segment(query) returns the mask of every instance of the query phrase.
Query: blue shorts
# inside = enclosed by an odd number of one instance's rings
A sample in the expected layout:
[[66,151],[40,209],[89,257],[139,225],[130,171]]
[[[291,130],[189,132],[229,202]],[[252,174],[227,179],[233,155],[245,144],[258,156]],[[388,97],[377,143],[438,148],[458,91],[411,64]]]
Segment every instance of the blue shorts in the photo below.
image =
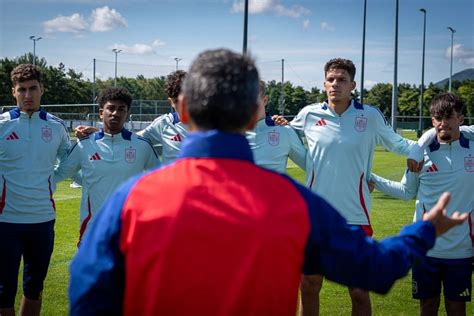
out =
[[425,262],[414,265],[412,272],[412,295],[414,299],[426,299],[438,297],[441,292],[441,286],[443,286],[443,293],[446,299],[453,301],[465,302],[469,302],[471,299],[472,283],[471,258],[459,259],[444,259],[427,257]]
[[19,268],[22,256],[24,261],[23,282],[23,292],[25,297],[32,300],[36,300],[40,299],[50,260],[53,249],[54,241],[54,220],[36,224],[21,224],[0,222],[0,264],[0,308],[13,308],[17,289]]

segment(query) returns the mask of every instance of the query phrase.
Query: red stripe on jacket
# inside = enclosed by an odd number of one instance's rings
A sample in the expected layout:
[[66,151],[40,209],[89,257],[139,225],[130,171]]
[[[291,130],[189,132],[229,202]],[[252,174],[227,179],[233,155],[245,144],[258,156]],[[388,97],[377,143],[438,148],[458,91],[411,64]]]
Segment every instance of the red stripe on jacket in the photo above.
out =
[[[307,204],[290,181],[272,172],[260,168],[246,161],[227,159],[199,158],[187,158],[142,177],[134,186],[123,206],[121,228],[120,247],[125,259],[125,270],[124,315],[191,315],[198,311],[204,315],[292,315],[296,309],[300,273],[294,266],[301,266],[309,232],[309,221]],[[269,289],[275,295],[268,295]],[[175,298],[183,298],[178,303]]]

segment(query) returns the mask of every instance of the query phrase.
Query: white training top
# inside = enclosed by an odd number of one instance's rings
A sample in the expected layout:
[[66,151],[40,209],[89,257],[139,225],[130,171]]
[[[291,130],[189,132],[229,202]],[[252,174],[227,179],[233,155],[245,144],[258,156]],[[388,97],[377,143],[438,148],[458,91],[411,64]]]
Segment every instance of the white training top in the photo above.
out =
[[296,163],[301,168],[305,171],[306,150],[304,146],[295,131],[290,126],[276,126],[270,116],[258,121],[254,129],[246,133],[246,137],[253,153],[255,163],[260,166],[282,173],[286,173],[288,157]]
[[[411,150],[409,154],[408,158],[417,161],[422,161],[426,147],[434,140],[436,136],[436,132],[435,128],[431,128],[431,129],[427,131],[423,134],[415,145]],[[463,132],[465,137],[471,140],[474,140],[474,125],[468,126],[460,126],[460,131]]]
[[309,154],[313,162],[311,170],[307,170],[307,186],[334,206],[346,220],[349,224],[364,225],[370,224],[371,198],[367,183],[371,170],[373,157],[376,144],[381,144],[390,151],[406,155],[414,142],[405,139],[393,131],[377,108],[352,101],[345,112],[340,115],[331,110],[326,102],[306,106],[298,114],[290,124],[296,129],[303,132],[308,142]]
[[109,195],[115,191],[119,185],[131,177],[137,175],[145,170],[159,166],[160,162],[158,157],[149,141],[123,128],[121,133],[113,135],[107,134],[101,130],[78,141],[71,149],[67,158],[62,161],[54,173],[54,180],[58,182],[70,177],[80,170],[82,171],[82,195],[80,211],[81,236],[94,214],[99,210]]
[[64,123],[58,118],[42,110],[33,113],[31,117],[26,113],[16,108],[0,115],[0,222],[17,223],[40,223],[55,219],[55,203],[53,197],[54,185],[51,179],[56,162],[65,158],[70,147],[70,140]]
[[187,135],[187,126],[181,122],[177,113],[177,111],[159,116],[139,134],[151,141],[153,145],[161,144],[163,148],[162,159],[163,164],[168,164],[175,160],[179,154],[181,143]]
[[[455,211],[469,213],[474,210],[474,142],[470,141],[461,134],[461,138],[449,144],[440,144],[435,138],[425,152],[423,168],[419,174],[407,171],[400,182],[391,181],[372,174],[372,179],[376,184],[377,189],[397,198],[404,199],[412,199],[416,194],[416,201],[414,221],[420,221],[424,213],[430,210],[436,203],[441,194],[446,191],[451,193],[451,199],[446,208],[449,216]],[[472,233],[472,221],[465,221],[463,224],[456,226],[438,238],[434,247],[428,252],[428,256],[439,258],[453,259],[468,258],[472,256],[472,243],[470,237]]]

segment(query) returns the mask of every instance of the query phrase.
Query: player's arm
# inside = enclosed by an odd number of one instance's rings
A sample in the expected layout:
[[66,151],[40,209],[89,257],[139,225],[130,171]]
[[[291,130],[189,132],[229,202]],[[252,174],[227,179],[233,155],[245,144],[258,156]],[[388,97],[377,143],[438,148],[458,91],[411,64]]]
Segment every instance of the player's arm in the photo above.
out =
[[64,179],[69,178],[74,176],[74,180],[78,180],[76,176],[81,167],[81,160],[80,149],[78,145],[80,143],[76,143],[70,150],[66,158],[61,160],[59,164],[54,171],[54,183],[57,183],[64,180]]
[[162,144],[162,146],[164,142],[163,139],[163,132],[162,132],[166,117],[165,116],[161,116],[157,118],[154,121],[144,129],[137,133],[138,135],[147,139],[152,143],[152,145]]
[[145,162],[144,170],[150,169],[161,166],[161,161],[152,144],[146,138],[142,138],[146,143],[146,147],[145,147],[147,154],[146,156],[147,158]]
[[461,127],[460,125],[460,130],[463,134],[464,136],[470,140],[474,141],[474,125],[466,126],[468,125],[462,125]]
[[409,153],[411,148],[414,146],[415,142],[402,137],[394,131],[391,126],[389,126],[383,115],[377,107],[373,107],[378,113],[373,114],[375,115],[376,137],[377,143],[383,145],[387,149],[392,152],[407,156]]
[[412,148],[409,153],[407,161],[407,166],[410,171],[414,172],[418,172],[422,169],[423,161],[424,152],[427,146],[433,141],[436,136],[436,132],[434,128],[432,128],[426,132],[422,135],[418,141]]
[[296,131],[291,128],[286,128],[289,136],[290,144],[290,150],[289,155],[290,159],[298,165],[302,170],[306,170],[306,159],[307,151],[297,134]]
[[293,119],[290,123],[290,126],[300,133],[304,134],[305,125],[307,116],[309,110],[309,106],[307,106],[302,109],[299,112]]
[[419,178],[417,173],[412,173],[407,170],[404,175],[400,182],[389,180],[373,173],[372,172],[370,181],[374,182],[376,189],[386,194],[399,199],[408,200],[413,198],[417,194],[419,183]]
[[[436,206],[431,210],[432,214],[424,220],[405,227],[398,236],[385,239],[379,242],[367,237],[359,227],[349,227],[339,213],[330,205],[322,199],[313,195],[310,203],[310,223],[311,227],[307,250],[313,253],[306,253],[305,261],[311,258],[316,269],[329,279],[348,286],[360,288],[386,294],[396,280],[406,275],[416,259],[424,259],[427,251],[433,247],[437,236],[466,220],[467,214],[456,213],[450,218],[442,213],[449,199],[449,193],[442,196]],[[307,267],[308,260],[304,266]]]
[[79,249],[70,266],[70,273],[71,277],[69,290],[70,316],[95,315],[121,315],[124,289],[124,256],[120,249],[121,208],[136,179],[135,176],[119,188],[106,202],[86,233]]
[[100,130],[99,128],[93,126],[83,125],[79,125],[74,129],[75,135],[78,139],[80,139],[88,136],[93,133],[94,133]]

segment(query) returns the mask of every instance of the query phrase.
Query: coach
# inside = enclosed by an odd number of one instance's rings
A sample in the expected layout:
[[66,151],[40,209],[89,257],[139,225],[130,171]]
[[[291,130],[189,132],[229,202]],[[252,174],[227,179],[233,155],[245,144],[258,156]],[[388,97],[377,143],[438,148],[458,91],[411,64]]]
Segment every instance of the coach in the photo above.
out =
[[385,293],[396,279],[405,275],[415,259],[424,259],[426,253],[433,245],[437,235],[464,221],[467,216],[456,214],[450,219],[441,213],[449,198],[446,194],[423,221],[406,227],[400,235],[378,243],[367,238],[360,228],[349,227],[339,213],[321,198],[286,177],[255,165],[244,133],[255,125],[259,88],[259,77],[254,62],[248,57],[223,49],[203,52],[193,63],[184,84],[178,108],[181,120],[188,125],[191,132],[183,144],[180,158],[173,164],[129,181],[110,198],[92,226],[71,265],[70,306],[71,315],[98,315],[113,314],[138,315],[295,315],[302,264],[319,265],[326,277],[340,283]]

